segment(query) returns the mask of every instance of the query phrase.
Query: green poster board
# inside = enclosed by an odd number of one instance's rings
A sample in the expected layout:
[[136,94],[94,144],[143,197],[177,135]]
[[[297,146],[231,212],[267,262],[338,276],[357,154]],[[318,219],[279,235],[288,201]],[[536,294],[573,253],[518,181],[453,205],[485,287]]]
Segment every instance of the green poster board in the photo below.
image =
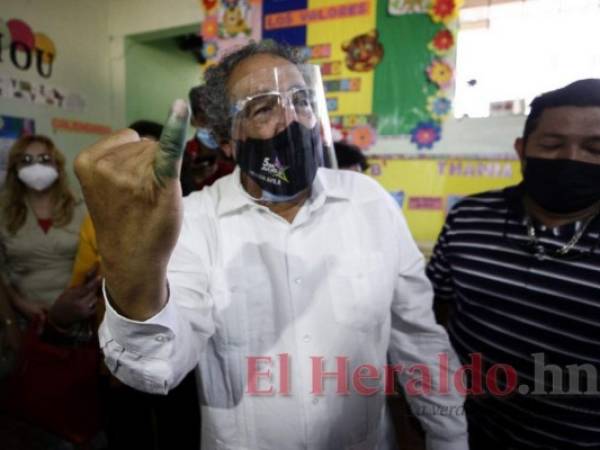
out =
[[432,22],[428,14],[410,14],[399,16],[391,16],[387,11],[387,1],[379,0],[377,4],[377,29],[385,51],[384,58],[375,70],[373,101],[373,113],[378,117],[377,130],[379,135],[393,135],[408,134],[419,121],[427,120],[428,114],[426,107],[428,97],[438,91],[438,87],[427,80],[426,68],[435,57],[427,47],[433,36],[444,26]]

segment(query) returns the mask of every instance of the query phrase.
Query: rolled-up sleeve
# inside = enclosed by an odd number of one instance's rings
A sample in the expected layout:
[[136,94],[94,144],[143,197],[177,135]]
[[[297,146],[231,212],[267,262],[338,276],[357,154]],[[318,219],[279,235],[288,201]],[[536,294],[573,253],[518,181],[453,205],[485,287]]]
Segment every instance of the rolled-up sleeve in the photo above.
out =
[[[468,437],[466,420],[463,407],[464,395],[457,391],[452,380],[459,366],[458,359],[450,343],[445,329],[436,323],[432,308],[433,292],[432,287],[425,274],[425,261],[411,236],[402,214],[397,214],[397,225],[401,232],[398,247],[402,262],[395,288],[394,300],[392,306],[392,324],[389,354],[392,364],[401,365],[403,369],[398,377],[405,390],[407,399],[413,412],[419,419],[426,433],[426,442],[428,450],[468,450]],[[424,370],[430,375],[430,385],[425,381]],[[422,386],[419,390],[413,386]],[[441,380],[442,375],[448,380]]]
[[165,394],[179,383],[197,364],[201,353],[214,332],[213,308],[214,304],[210,291],[211,254],[215,254],[209,217],[201,214],[185,214],[180,237],[171,257],[168,268],[169,298],[164,308],[149,320],[135,321],[121,315],[112,307],[105,294],[106,312],[99,331],[99,339],[107,367],[119,380],[137,389],[152,393]]

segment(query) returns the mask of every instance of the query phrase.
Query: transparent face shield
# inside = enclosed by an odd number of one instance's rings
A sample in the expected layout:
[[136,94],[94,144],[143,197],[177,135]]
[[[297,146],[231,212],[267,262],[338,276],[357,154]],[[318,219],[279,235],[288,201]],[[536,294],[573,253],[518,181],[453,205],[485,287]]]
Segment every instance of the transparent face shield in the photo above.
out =
[[242,171],[254,181],[262,190],[261,200],[273,202],[290,201],[309,189],[319,167],[337,167],[333,148],[331,131],[319,66],[310,65],[294,65],[290,63],[278,67],[259,70],[238,81],[231,89],[232,105],[232,127],[231,134],[234,144],[236,160]]

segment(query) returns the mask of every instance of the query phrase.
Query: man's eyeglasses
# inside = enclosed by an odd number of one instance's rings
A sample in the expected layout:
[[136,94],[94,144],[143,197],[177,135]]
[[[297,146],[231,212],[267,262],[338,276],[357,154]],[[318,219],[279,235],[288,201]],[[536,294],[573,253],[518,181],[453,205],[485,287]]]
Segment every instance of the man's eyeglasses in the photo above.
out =
[[38,155],[24,154],[20,160],[20,164],[26,166],[31,165],[35,163],[44,164],[49,164],[53,162],[53,157],[49,154],[40,154]]
[[279,118],[284,107],[290,105],[299,117],[305,119],[314,117],[315,93],[312,89],[304,88],[294,88],[286,92],[270,91],[261,93],[247,97],[236,102],[233,107],[234,114],[241,113],[242,117],[249,120],[258,125],[265,124]]

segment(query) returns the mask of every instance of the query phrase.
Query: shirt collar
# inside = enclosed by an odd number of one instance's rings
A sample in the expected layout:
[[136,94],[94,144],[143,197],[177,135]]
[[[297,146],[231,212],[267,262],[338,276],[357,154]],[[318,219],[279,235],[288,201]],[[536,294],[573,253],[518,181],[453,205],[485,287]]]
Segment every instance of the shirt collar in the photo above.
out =
[[[252,199],[242,186],[240,177],[241,171],[237,164],[234,170],[225,182],[220,185],[219,201],[217,207],[217,214],[222,215],[233,212],[244,207],[260,206]],[[350,200],[350,193],[343,189],[334,170],[330,169],[319,168],[313,182],[312,189],[309,201],[311,205],[311,210],[314,210],[323,205],[327,198],[346,200]]]

